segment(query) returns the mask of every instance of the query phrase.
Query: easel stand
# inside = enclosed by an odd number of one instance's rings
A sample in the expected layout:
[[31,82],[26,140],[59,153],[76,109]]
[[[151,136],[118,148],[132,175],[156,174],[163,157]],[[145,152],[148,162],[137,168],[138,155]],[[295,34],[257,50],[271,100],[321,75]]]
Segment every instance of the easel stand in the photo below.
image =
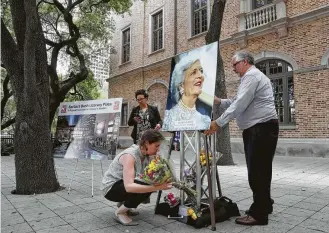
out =
[[[196,184],[195,191],[197,192],[196,199],[197,203],[197,207],[200,211],[201,205],[205,205],[209,206],[211,219],[211,228],[214,232],[216,229],[216,223],[214,205],[214,201],[216,197],[216,187],[220,198],[222,195],[220,184],[219,177],[216,164],[218,160],[216,150],[216,135],[208,136],[203,135],[200,131],[194,131],[191,137],[185,132],[181,132],[180,145],[181,145],[180,156],[180,180],[183,181],[184,179],[184,170],[188,169],[196,171],[195,186]],[[206,165],[202,167],[200,161],[200,155],[202,146],[201,139],[203,139],[203,143],[205,151],[206,159]],[[195,157],[194,162],[190,164],[185,157],[186,152],[189,147],[191,148]],[[184,195],[184,191],[180,190],[180,204],[183,205],[185,200]],[[157,207],[160,201],[162,192],[159,190],[155,209]],[[169,159],[171,156],[171,151],[174,135],[173,136],[170,141],[169,152]],[[207,183],[203,183],[205,176],[207,174]],[[211,150],[212,157],[212,161],[211,163],[209,155]],[[186,141],[186,147],[185,144],[185,139]]]
[[[72,183],[75,178],[75,174],[79,159],[77,159],[76,162],[73,174],[71,178],[71,179],[68,190],[68,194],[70,194],[71,187]],[[94,184],[93,180],[94,174],[94,160],[90,160],[92,161],[92,174],[91,178],[92,182],[92,198],[94,195]],[[101,179],[103,175],[103,173],[102,160],[99,160],[100,162],[102,174],[101,172]]]

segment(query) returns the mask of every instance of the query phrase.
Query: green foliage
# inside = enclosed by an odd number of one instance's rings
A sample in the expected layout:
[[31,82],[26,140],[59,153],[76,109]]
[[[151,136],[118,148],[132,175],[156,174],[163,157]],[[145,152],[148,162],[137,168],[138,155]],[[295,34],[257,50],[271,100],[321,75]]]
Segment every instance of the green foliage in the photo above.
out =
[[87,79],[81,82],[76,85],[76,91],[72,88],[69,93],[66,95],[65,102],[69,102],[85,100],[91,100],[98,99],[100,96],[100,92],[99,90],[100,86],[97,80],[95,80],[91,71],[90,71],[88,76]]

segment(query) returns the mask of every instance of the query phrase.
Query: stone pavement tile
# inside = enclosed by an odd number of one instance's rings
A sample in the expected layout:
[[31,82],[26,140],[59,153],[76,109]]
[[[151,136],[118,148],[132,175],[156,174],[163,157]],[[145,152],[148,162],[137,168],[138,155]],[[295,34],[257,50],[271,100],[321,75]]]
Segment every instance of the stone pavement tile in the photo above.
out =
[[61,225],[63,226],[58,226],[51,228],[40,230],[36,231],[36,233],[79,233],[79,231],[78,231],[70,225]]
[[52,202],[48,201],[46,202],[42,202],[46,207],[52,210],[54,210],[60,208],[66,207],[70,207],[74,206],[74,204],[68,201],[56,201],[56,200]]
[[279,213],[274,215],[269,215],[269,219],[275,221],[282,223],[290,224],[295,226],[299,224],[303,221],[309,217],[303,216],[297,216],[283,213]]
[[308,198],[303,200],[303,202],[306,202],[318,204],[323,204],[328,205],[329,203],[329,199],[327,195],[325,198],[325,196],[317,194],[314,195]]
[[13,225],[26,222],[25,221],[24,219],[18,212],[14,211],[12,211],[5,214],[6,215],[1,215],[1,227]]
[[64,220],[57,216],[57,217],[48,218],[42,219],[37,220],[29,221],[29,223],[33,229],[33,230],[37,231],[39,230],[51,228],[63,225],[67,225],[67,221],[66,223]]
[[321,210],[325,205],[326,204],[318,204],[306,202],[302,201],[303,202],[300,202],[294,205],[293,207],[298,208],[304,209],[308,210],[317,211]]
[[45,207],[42,203],[37,200],[32,200],[34,201],[26,202],[17,202],[13,203],[13,206],[20,211],[25,211],[31,209],[41,208],[45,208]]
[[95,216],[87,212],[77,212],[79,213],[75,213],[63,216],[62,217],[65,221],[71,224],[75,222],[79,222],[94,218],[95,218]]
[[315,212],[315,211],[303,209],[292,207],[290,207],[288,208],[281,213],[293,215],[295,216],[308,217],[312,216]]
[[86,211],[81,208],[77,206],[67,206],[69,207],[65,207],[57,208],[53,210],[57,215],[62,216],[63,216],[75,213],[81,212],[85,212]]
[[72,226],[80,232],[88,232],[90,231],[99,229],[109,227],[109,226],[106,222],[99,218],[95,217],[92,218],[87,220],[85,220],[81,222],[75,222],[71,223]]
[[161,226],[161,228],[165,230],[170,232],[181,233],[187,233],[185,232],[193,233],[198,231],[198,229],[194,228],[195,227],[176,221],[175,222],[165,225]]
[[[97,200],[93,198],[89,197],[86,197],[82,198],[76,198],[71,200],[71,202],[77,205],[83,204],[94,203],[92,202],[97,202]],[[105,197],[104,199],[106,200]]]
[[152,225],[156,226],[160,226],[168,224],[173,222],[177,222],[175,221],[177,220],[169,219],[167,217],[159,215],[155,215],[153,216],[142,220]]
[[[93,230],[86,233],[122,233],[124,232],[129,233],[130,231],[131,230],[126,231],[123,231],[113,226],[109,227],[96,230]],[[126,229],[134,228],[133,227],[133,226],[129,228]]]
[[1,226],[1,232],[4,233],[25,233],[33,231],[33,230],[28,223],[24,222],[22,223],[16,224],[8,226]]
[[[157,229],[152,229],[146,230],[142,233],[156,233],[154,232],[159,233],[172,233],[161,228],[155,228]],[[130,231],[126,233],[128,233],[131,231],[127,230]]]
[[284,196],[276,198],[275,199],[275,203],[288,206],[291,206],[296,204],[306,198],[302,196],[290,195],[284,195]]
[[285,211],[283,210],[287,210],[286,209],[290,207],[288,206],[282,205],[274,203],[273,208],[273,214],[275,214],[280,213]]
[[18,195],[8,194],[10,195],[6,195],[6,197],[10,203],[14,205],[23,203],[36,202],[37,202],[37,200],[34,195]]
[[35,198],[39,200],[48,199],[55,199],[59,197],[57,194],[58,193],[47,193],[43,194],[39,194],[35,195]]
[[272,187],[271,193],[271,197],[273,198],[277,198],[284,197],[282,196],[288,195],[289,192],[286,189],[282,188],[274,188]]
[[[235,218],[230,218],[232,219],[219,223],[216,224],[216,232],[223,233],[238,233],[246,229],[250,228],[249,226],[245,226],[237,224],[235,224]],[[212,232],[214,232],[209,229],[208,230],[209,233]]]
[[320,212],[329,213],[329,205],[326,206],[320,210]]
[[97,217],[98,217],[103,220],[107,222],[108,224],[113,225],[117,224],[117,222],[115,222],[113,218],[114,218],[114,209],[110,207],[106,207],[104,208],[98,209],[87,211],[90,213]]
[[102,208],[105,206],[107,206],[102,202],[94,202],[85,204],[77,205],[83,209],[88,210],[90,210]]
[[10,204],[1,204],[1,213],[10,211],[15,210],[14,206],[9,203]]
[[[143,232],[147,230],[149,230],[155,228],[155,226],[146,222],[141,220],[139,220],[135,221],[139,223],[139,225],[135,226],[125,226],[120,224],[113,226],[115,227],[123,232],[126,232],[124,231],[129,230],[129,233],[136,233]],[[163,226],[162,227],[163,229]]]
[[317,230],[317,231],[329,233],[329,224],[326,222],[321,221],[313,219],[308,219],[306,220],[300,224],[298,225],[301,227],[302,227],[313,230]]
[[53,212],[45,207],[41,208],[33,208],[28,210],[20,211],[20,213],[26,221],[30,221],[43,219],[47,218],[56,217],[57,215]]
[[317,230],[313,230],[297,226],[295,227],[286,233],[323,233]]
[[310,218],[319,220],[325,222],[327,222],[329,225],[329,213],[321,212],[322,211],[318,212],[311,216]]
[[283,223],[274,221],[269,221],[269,223],[268,225],[260,226],[253,226],[245,230],[241,231],[241,233],[285,233],[287,232],[294,227],[294,225],[288,224]]

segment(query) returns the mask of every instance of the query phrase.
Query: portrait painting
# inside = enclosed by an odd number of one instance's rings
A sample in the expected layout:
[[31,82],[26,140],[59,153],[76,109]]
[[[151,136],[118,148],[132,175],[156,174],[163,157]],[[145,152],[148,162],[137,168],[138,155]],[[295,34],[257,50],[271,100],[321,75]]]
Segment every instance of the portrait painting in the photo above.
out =
[[200,131],[209,129],[212,115],[212,110],[214,98],[217,65],[218,43],[215,42],[178,55],[172,59],[171,74],[166,107],[162,129],[164,131],[189,131],[200,130]]

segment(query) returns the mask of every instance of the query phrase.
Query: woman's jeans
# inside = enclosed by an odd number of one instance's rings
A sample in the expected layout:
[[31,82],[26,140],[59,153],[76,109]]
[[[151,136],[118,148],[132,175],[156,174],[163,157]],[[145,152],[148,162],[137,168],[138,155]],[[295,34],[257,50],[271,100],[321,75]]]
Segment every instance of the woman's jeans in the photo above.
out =
[[[123,180],[119,180],[114,184],[105,196],[105,198],[111,201],[116,202],[123,202],[124,206],[128,208],[135,208],[141,203],[148,198],[149,198],[152,193],[153,192],[145,193],[130,193],[126,192],[126,189],[125,189]],[[138,184],[144,185],[148,185],[144,183],[136,180],[134,182]]]
[[271,190],[272,168],[272,163],[277,144],[279,131],[278,120],[271,120],[267,122],[257,124],[243,131],[244,150],[248,172],[248,178],[250,187],[253,193],[253,203],[249,210],[249,215],[250,215],[257,220],[262,221],[268,221],[268,214],[272,212],[273,209],[271,201],[270,188]]

